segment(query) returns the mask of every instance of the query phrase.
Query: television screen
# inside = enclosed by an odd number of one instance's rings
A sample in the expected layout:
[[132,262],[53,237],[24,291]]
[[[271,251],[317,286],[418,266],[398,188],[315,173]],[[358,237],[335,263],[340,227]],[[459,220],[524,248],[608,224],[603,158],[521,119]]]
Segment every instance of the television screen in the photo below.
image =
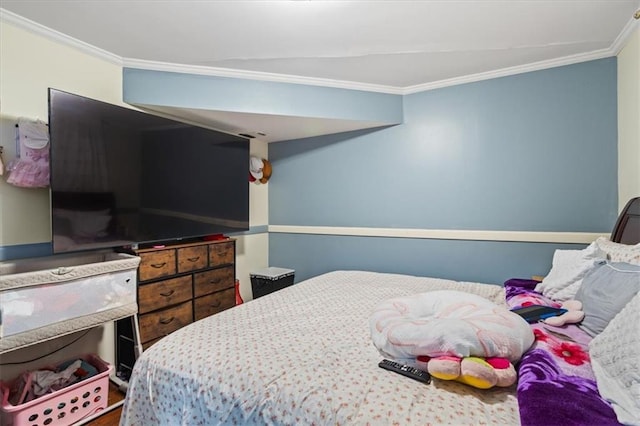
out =
[[249,226],[249,184],[248,179],[249,141],[243,138],[49,88],[49,126],[51,153],[51,198],[53,249],[55,253],[174,241],[247,230]]

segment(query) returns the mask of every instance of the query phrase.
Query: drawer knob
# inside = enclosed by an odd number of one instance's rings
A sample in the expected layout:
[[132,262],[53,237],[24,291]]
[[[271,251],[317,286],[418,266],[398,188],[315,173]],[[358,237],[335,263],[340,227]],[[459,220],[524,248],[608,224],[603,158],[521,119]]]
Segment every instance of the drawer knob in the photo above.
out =
[[174,294],[175,290],[173,289],[172,289],[168,292],[164,293],[160,293],[161,296],[165,297],[169,297]]
[[166,266],[167,263],[166,262],[162,262],[162,263],[155,264],[151,264],[151,267],[156,268],[158,269],[163,267]]
[[191,262],[195,262],[199,260],[200,256],[196,256],[196,257],[187,258],[188,261]]
[[212,308],[216,308],[220,306],[221,305],[221,301],[219,300],[217,301],[215,302],[217,303],[212,303],[211,306]]
[[222,280],[219,278],[215,279],[210,280],[210,284],[217,284],[221,282]]
[[164,325],[171,323],[175,318],[176,317],[172,317],[168,319],[160,319],[159,322]]

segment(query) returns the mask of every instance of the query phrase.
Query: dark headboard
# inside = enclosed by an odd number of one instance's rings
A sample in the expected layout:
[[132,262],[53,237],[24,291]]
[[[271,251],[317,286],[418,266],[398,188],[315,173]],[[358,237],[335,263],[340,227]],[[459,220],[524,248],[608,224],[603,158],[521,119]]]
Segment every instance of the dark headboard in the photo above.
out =
[[632,245],[640,243],[640,197],[636,197],[631,199],[626,205],[619,216],[611,235],[611,240],[619,243]]

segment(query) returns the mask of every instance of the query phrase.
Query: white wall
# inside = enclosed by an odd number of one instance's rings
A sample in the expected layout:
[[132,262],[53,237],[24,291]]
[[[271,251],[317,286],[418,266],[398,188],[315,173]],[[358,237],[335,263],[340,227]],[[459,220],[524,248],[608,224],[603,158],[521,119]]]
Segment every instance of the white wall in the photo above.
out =
[[[115,62],[90,56],[77,50],[16,27],[5,22],[0,22],[0,117],[3,123],[14,123],[17,117],[48,119],[47,88],[52,87],[116,104],[122,104],[122,67]],[[48,189],[15,188],[0,178],[0,246],[48,242],[51,238]],[[46,358],[27,364],[3,366],[0,371],[0,378],[5,379],[15,376],[18,372],[44,364],[66,359],[86,352],[97,352],[109,362],[113,362],[113,327],[101,327],[93,330],[69,347]],[[79,333],[0,356],[0,363],[17,362],[33,359],[50,352],[80,337],[84,334]],[[11,128],[3,127],[0,143],[5,149],[4,161],[8,161],[15,157],[14,143]]]
[[[46,121],[48,113],[47,100],[47,89],[51,87],[114,103],[122,104],[122,75],[121,66],[87,55],[69,47],[53,42],[4,22],[0,26],[0,46],[2,57],[0,64],[0,115],[5,123],[9,120],[15,121],[17,117],[38,118]],[[16,188],[6,184],[3,179],[0,183],[0,246],[36,243],[50,241],[49,206],[48,189],[36,190]],[[15,145],[4,127],[0,143],[5,149],[4,160],[7,162],[15,157]]]
[[[269,266],[268,249],[268,234],[265,230],[268,223],[268,190],[269,184],[251,183],[250,188],[250,225],[253,227],[264,227],[265,232],[238,237],[236,244],[236,277],[240,282],[240,292],[244,301],[252,300],[252,293],[250,279],[250,272]],[[257,140],[253,138],[250,149],[251,155],[260,158],[268,159],[268,144]]]
[[636,24],[635,30],[618,56],[618,134],[619,142],[618,146],[619,186],[619,206],[621,210],[629,199],[640,195],[640,25]]
[[[122,65],[108,57],[99,58],[1,21],[0,29],[0,145],[4,147],[4,162],[15,158],[14,132],[13,125],[18,117],[38,118],[47,121],[47,89],[51,87],[119,105],[130,106],[122,102]],[[28,189],[13,187],[0,178],[0,246],[5,246],[49,242],[51,238],[48,189]],[[5,365],[0,368],[0,379],[13,378],[22,371],[70,358],[82,353],[97,352],[107,361],[113,363],[113,327],[109,325],[91,330],[86,336],[82,332],[6,354],[0,356],[0,363],[13,363],[33,359],[53,351],[79,338],[78,342],[48,357],[27,364]],[[268,235],[266,232],[237,237],[237,267],[236,272],[241,284],[241,294],[245,300],[251,300],[250,272],[268,265]],[[250,185],[250,225],[254,226],[268,225],[268,185]],[[267,159],[268,145],[254,139],[251,143],[251,154]]]

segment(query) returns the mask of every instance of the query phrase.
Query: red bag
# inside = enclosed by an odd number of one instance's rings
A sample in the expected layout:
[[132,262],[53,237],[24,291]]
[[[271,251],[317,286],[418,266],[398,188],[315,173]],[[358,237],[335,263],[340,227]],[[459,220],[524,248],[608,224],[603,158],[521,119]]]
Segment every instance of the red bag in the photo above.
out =
[[235,291],[236,301],[236,305],[242,304],[243,302],[243,300],[240,293],[239,287],[240,285],[239,280],[235,280]]

